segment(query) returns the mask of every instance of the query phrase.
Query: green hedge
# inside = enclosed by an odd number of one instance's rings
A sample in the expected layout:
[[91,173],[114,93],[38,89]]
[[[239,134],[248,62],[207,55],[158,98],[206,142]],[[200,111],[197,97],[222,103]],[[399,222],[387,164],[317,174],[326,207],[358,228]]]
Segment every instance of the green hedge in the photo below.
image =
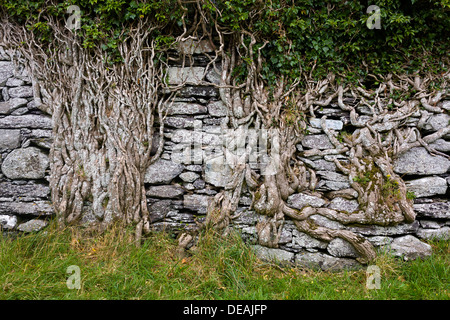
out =
[[[440,73],[447,70],[450,38],[450,0],[407,0],[353,1],[331,0],[327,1],[309,0],[273,0],[269,1],[259,0],[204,0],[199,3],[213,30],[215,21],[222,30],[239,35],[243,30],[253,33],[258,41],[255,50],[264,43],[269,42],[262,51],[265,59],[263,75],[269,83],[284,75],[292,79],[300,76],[301,72],[310,72],[314,64],[313,76],[320,78],[332,71],[351,80],[366,78],[367,74],[426,72]],[[172,37],[182,31],[182,13],[186,10],[185,22],[189,27],[199,9],[196,3],[186,1],[181,8],[176,0],[147,1],[101,0],[75,0],[58,3],[52,1],[0,0],[0,7],[20,23],[25,23],[45,41],[51,39],[52,31],[46,22],[49,14],[64,20],[68,18],[67,6],[78,5],[82,12],[82,28],[80,33],[85,47],[99,46],[111,53],[116,62],[121,58],[113,55],[116,45],[127,31],[141,19],[149,19],[162,26],[154,35],[162,46],[171,43]],[[365,24],[371,14],[365,11],[373,3],[381,9],[381,29],[369,29]],[[245,77],[245,58],[237,75]]]

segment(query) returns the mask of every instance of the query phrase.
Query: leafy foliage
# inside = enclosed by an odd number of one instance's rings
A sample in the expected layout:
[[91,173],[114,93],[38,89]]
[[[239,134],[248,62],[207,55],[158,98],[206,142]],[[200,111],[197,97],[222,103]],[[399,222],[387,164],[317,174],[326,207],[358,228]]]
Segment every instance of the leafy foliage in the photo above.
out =
[[[367,12],[370,1],[350,1],[330,0],[324,1],[302,0],[297,1],[275,0],[268,2],[257,0],[199,0],[199,2],[167,0],[132,1],[118,0],[67,0],[61,3],[45,0],[0,0],[0,5],[4,11],[20,23],[25,23],[29,29],[41,35],[42,40],[49,40],[52,32],[47,24],[49,15],[67,20],[67,9],[71,4],[81,7],[81,34],[85,48],[92,48],[100,44],[104,50],[113,53],[117,44],[132,27],[141,20],[151,21],[161,26],[156,34],[166,48],[171,37],[181,34],[183,25],[189,26],[197,21],[200,9],[211,33],[218,28],[231,36],[252,33],[258,41],[253,47],[255,52],[266,43],[262,52],[265,62],[262,75],[269,84],[284,76],[289,79],[297,79],[304,71],[316,78],[322,78],[330,72],[344,76],[351,81],[365,79],[368,74],[428,72],[441,73],[446,70],[449,48],[450,0],[379,0],[376,4],[381,10],[381,29],[369,29],[365,24],[372,14]],[[246,63],[243,59],[241,67],[234,74],[245,79]]]

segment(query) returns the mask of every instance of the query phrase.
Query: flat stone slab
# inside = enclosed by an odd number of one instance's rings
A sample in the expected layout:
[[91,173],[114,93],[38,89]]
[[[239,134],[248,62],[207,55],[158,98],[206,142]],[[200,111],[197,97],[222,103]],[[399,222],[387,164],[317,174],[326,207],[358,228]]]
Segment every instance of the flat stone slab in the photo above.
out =
[[205,67],[186,67],[182,68],[178,67],[169,67],[168,72],[169,84],[175,85],[184,84],[182,83],[193,85],[197,85],[201,83],[205,76]]
[[434,239],[445,240],[449,240],[450,238],[450,227],[444,226],[444,227],[437,229],[424,229],[420,228],[416,233],[419,238],[424,239],[430,240]]
[[53,214],[53,209],[51,203],[48,201],[35,201],[31,202],[0,202],[0,214],[8,214],[23,215],[46,216]]
[[395,238],[391,244],[390,244],[389,248],[391,252],[394,256],[403,257],[404,260],[414,260],[418,258],[422,259],[427,257],[431,255],[432,251],[431,246],[421,241],[415,237],[411,235],[407,235],[401,237]]
[[385,227],[376,225],[358,226],[347,226],[348,230],[359,233],[363,235],[374,236],[383,236],[402,235],[407,234],[414,233],[418,230],[419,226],[419,222],[417,220],[409,224],[405,223],[401,223],[395,226],[387,226]]
[[208,112],[207,107],[204,106],[199,104],[194,103],[178,102],[174,102],[168,106],[167,113],[169,115],[190,115],[205,114]]
[[4,175],[10,179],[41,179],[45,177],[45,172],[49,164],[48,156],[38,149],[34,147],[16,149],[10,152],[2,164],[1,168]]
[[273,248],[268,248],[263,246],[257,245],[253,245],[252,247],[257,257],[262,260],[265,261],[273,262],[283,264],[288,264],[293,262],[294,254],[294,253],[286,251],[281,249]]
[[394,171],[399,174],[420,175],[424,175],[443,174],[447,172],[450,168],[450,160],[444,157],[438,155],[433,157],[425,148],[421,147],[417,147],[411,149],[403,154],[397,159],[394,162]]
[[20,128],[39,129],[47,129],[52,130],[52,121],[51,117],[47,116],[31,114],[25,114],[27,115],[16,116],[12,116],[12,115],[4,117],[5,118],[0,118],[0,129],[16,129]]
[[5,197],[20,197],[43,198],[47,198],[50,193],[50,189],[48,185],[39,184],[31,182],[27,184],[18,184],[11,182],[6,181],[4,182],[0,182],[0,198]]
[[144,179],[144,182],[150,184],[168,184],[182,172],[184,168],[184,166],[180,164],[175,163],[169,160],[159,159],[147,169]]
[[310,252],[302,252],[295,255],[295,262],[297,265],[307,267],[305,268],[317,269],[325,271],[331,271],[352,270],[359,269],[363,266],[360,263],[353,259],[345,258],[340,258],[334,257],[330,255],[319,252],[312,253]]
[[7,101],[1,102],[0,103],[0,115],[7,115],[14,111],[22,106],[27,105],[28,101],[27,99],[21,98],[14,98]]
[[320,207],[324,206],[327,202],[323,199],[316,196],[306,194],[302,193],[297,193],[288,197],[287,202],[288,205],[292,207],[297,209],[301,209],[306,206],[316,207]]
[[447,190],[447,183],[446,179],[439,177],[426,177],[423,178],[407,181],[405,183],[408,191],[414,192],[415,196],[419,198],[422,197],[428,197],[441,194],[446,194]]
[[308,135],[304,137],[301,143],[303,147],[313,149],[325,150],[326,149],[333,149],[335,148],[333,144],[330,141],[327,135],[325,134],[321,134],[317,135]]
[[294,229],[292,232],[292,241],[294,245],[304,248],[318,248],[323,249],[327,248],[328,243],[324,242],[312,237],[307,234]]
[[440,219],[450,219],[450,202],[431,202],[433,203],[413,204],[413,208],[419,217],[428,217]]
[[[343,122],[339,120],[334,120],[326,119],[325,122],[326,127],[329,129],[338,130],[342,130],[343,128]],[[321,125],[321,119],[315,118],[313,119],[311,119],[310,122],[311,126],[315,128],[322,128]]]
[[43,220],[38,219],[34,219],[27,222],[21,224],[16,228],[20,231],[29,233],[39,231],[48,225],[48,222]]
[[175,198],[179,197],[185,193],[185,191],[181,186],[177,185],[164,185],[160,186],[150,186],[145,194],[150,197],[163,198]]

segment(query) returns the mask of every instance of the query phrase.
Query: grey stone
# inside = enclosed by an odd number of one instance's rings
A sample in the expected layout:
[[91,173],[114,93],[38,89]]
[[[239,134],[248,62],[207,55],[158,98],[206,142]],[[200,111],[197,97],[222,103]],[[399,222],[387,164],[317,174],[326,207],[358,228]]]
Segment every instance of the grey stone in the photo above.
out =
[[294,253],[279,249],[275,248],[269,248],[258,245],[253,245],[255,246],[252,246],[257,257],[264,261],[270,261],[282,264],[288,264],[292,262],[294,257]]
[[25,106],[26,107],[21,107],[17,109],[12,112],[11,113],[12,116],[18,116],[23,115],[27,113],[29,111],[27,107]]
[[421,147],[417,147],[411,149],[400,156],[398,159],[394,160],[394,171],[399,174],[422,175],[445,174],[450,168],[450,160],[442,156],[437,155],[435,156],[430,155],[425,148]]
[[180,129],[190,129],[194,128],[195,124],[199,123],[201,127],[201,121],[199,120],[195,120],[194,118],[178,117],[167,117],[164,121],[164,123],[168,126],[174,127]]
[[20,130],[10,129],[0,129],[0,150],[10,149],[11,150],[19,147],[20,146],[21,138],[21,134]]
[[13,129],[23,128],[38,129],[52,129],[52,119],[49,117],[40,115],[30,114],[19,116],[7,116],[3,118],[0,118],[0,129],[8,128]]
[[308,218],[311,220],[319,226],[328,228],[329,229],[336,230],[345,229],[345,225],[337,221],[335,221],[320,215],[313,215]]
[[443,139],[437,139],[437,140],[429,145],[429,146],[437,151],[446,152],[450,152],[450,142]]
[[224,156],[218,156],[220,157],[213,158],[206,161],[205,165],[205,169],[204,180],[208,183],[213,185],[217,187],[223,187],[227,185],[231,177],[231,169],[227,164]]
[[418,129],[423,129],[427,131],[437,131],[449,125],[450,117],[450,115],[443,113],[441,114],[434,114],[429,117],[423,124],[418,126],[420,128]]
[[0,213],[6,214],[29,215],[41,216],[52,215],[53,211],[51,203],[48,201],[34,201],[32,202],[4,202],[0,203]]
[[26,83],[21,79],[15,78],[9,78],[6,83],[5,85],[8,87],[15,87],[22,86]]
[[240,224],[247,225],[253,225],[257,223],[259,217],[260,216],[253,211],[249,210],[243,210],[240,212],[240,216],[233,220],[233,224],[238,225],[242,225]]
[[330,141],[327,135],[325,134],[321,134],[317,135],[308,135],[303,138],[302,142],[302,146],[306,148],[323,150],[326,149],[332,149],[335,147],[334,146]]
[[218,101],[213,101],[211,102],[207,105],[208,111],[211,116],[218,117],[223,117],[227,116],[228,112],[228,110],[225,104],[220,100]]
[[418,217],[426,217],[442,219],[450,219],[450,202],[434,202],[430,203],[413,204],[413,208],[415,212],[416,212]]
[[313,269],[317,269],[325,271],[331,271],[352,270],[359,269],[363,266],[354,259],[343,258],[339,258],[331,256],[330,255],[318,252],[314,253],[308,252],[301,252],[295,255],[295,262],[297,265]]
[[172,206],[172,201],[170,200],[161,200],[148,205],[148,209],[149,207],[149,214],[150,222],[153,223],[160,221],[161,221],[172,211],[176,211]]
[[1,168],[4,175],[10,179],[40,179],[45,177],[45,172],[49,164],[49,160],[47,155],[42,152],[38,149],[33,147],[28,148],[16,149],[9,153],[5,160],[3,162]]
[[16,228],[20,231],[29,233],[39,231],[48,225],[48,222],[44,220],[36,219],[34,219],[27,222],[21,224]]
[[330,203],[328,207],[335,210],[349,212],[347,213],[352,213],[358,210],[359,208],[359,204],[357,200],[349,200],[339,197],[335,197]]
[[[283,228],[279,239],[278,244],[280,245],[288,243],[291,243],[293,239],[293,235],[292,231],[287,229],[288,228]],[[256,226],[255,228],[255,233],[256,231]]]
[[309,159],[305,158],[300,158],[304,163],[316,170],[321,171],[336,171],[336,165],[332,162],[321,159],[313,161]]
[[206,98],[218,97],[219,95],[219,91],[217,88],[206,86],[187,86],[182,88],[179,92],[182,97],[193,97],[191,96]]
[[375,247],[390,245],[388,244],[392,243],[393,239],[392,237],[382,236],[374,236],[372,237],[367,237],[367,240],[373,244],[371,245],[377,246]]
[[438,229],[424,229],[420,228],[416,233],[416,234],[419,238],[423,239],[432,240],[430,239],[449,240],[450,238],[450,227],[446,226],[443,227]]
[[[325,122],[326,127],[329,129],[338,130],[342,130],[343,128],[343,122],[339,120],[334,120],[326,119]],[[310,122],[311,126],[315,128],[322,128],[321,125],[321,119],[314,118],[310,120]]]
[[420,220],[420,225],[422,228],[429,229],[439,229],[442,225],[442,223],[432,220]]
[[206,184],[206,182],[205,181],[201,179],[197,179],[197,180],[193,182],[193,185],[195,189],[201,189],[205,188]]
[[189,171],[187,172],[183,172],[180,176],[181,179],[186,182],[193,182],[199,178],[200,176],[196,173]]
[[50,189],[48,185],[39,184],[31,182],[24,184],[18,184],[11,182],[6,181],[4,182],[0,182],[0,197],[17,197],[20,201],[20,197],[37,198],[47,198],[50,193]]
[[431,255],[432,251],[431,246],[421,241],[415,237],[411,235],[408,235],[396,238],[395,238],[390,245],[390,251],[394,256],[403,257],[404,260],[414,260],[418,258],[425,258]]
[[195,190],[195,186],[191,183],[184,183],[183,186],[186,190],[191,191]]
[[316,188],[317,190],[336,191],[346,189],[350,187],[350,186],[349,182],[344,182],[325,180],[320,180],[317,185]]
[[210,196],[204,195],[193,194],[189,195],[184,195],[184,199],[183,204],[185,208],[191,210],[199,212],[197,213],[205,214],[207,211],[208,205],[211,198]]
[[356,226],[347,226],[347,229],[354,232],[359,233],[363,235],[376,236],[381,236],[402,235],[411,233],[415,233],[419,227],[419,223],[417,220],[409,224],[405,223],[401,223],[395,226],[389,226],[385,227],[376,225]]
[[200,148],[204,146],[211,148],[217,146],[221,146],[222,144],[221,136],[216,134],[202,132],[200,131],[194,131],[182,129],[178,129],[172,134],[171,141],[178,144],[183,144],[187,146],[192,145],[192,149],[197,146]]
[[14,66],[13,62],[9,61],[0,61],[0,86],[4,86],[9,78],[13,77],[14,73]]
[[1,89],[1,95],[4,101],[8,101],[10,98],[9,94],[8,93],[8,89],[9,88],[5,87]]
[[208,109],[204,106],[199,104],[194,103],[176,102],[175,102],[168,106],[167,114],[170,115],[189,115],[202,114],[206,114]]
[[340,182],[349,182],[349,178],[345,175],[341,174],[331,171],[318,171],[317,170],[316,175],[319,175],[322,179]]
[[206,75],[206,79],[210,82],[214,84],[220,84],[221,82],[221,76],[220,71],[221,73],[221,68],[219,67],[218,69],[219,73],[213,68],[209,69]]
[[360,256],[353,246],[352,244],[351,244],[347,241],[340,238],[335,238],[329,242],[328,247],[327,245],[327,250],[332,256],[341,258],[344,257],[358,258]]
[[0,215],[0,230],[11,230],[15,228],[17,224],[17,217],[13,215]]
[[203,169],[201,165],[188,165],[184,168],[187,170],[197,172],[202,172]]
[[0,115],[7,115],[14,111],[22,106],[26,105],[29,102],[25,99],[21,98],[14,98],[4,102],[0,102]]
[[178,51],[182,54],[190,55],[194,54],[198,54],[211,52],[215,51],[209,40],[199,40],[201,41],[190,39],[188,39],[182,42],[179,42],[178,47]]
[[150,186],[145,194],[150,197],[163,198],[175,198],[179,197],[185,193],[185,191],[181,186],[177,185],[164,185],[160,186]]
[[177,85],[181,84],[185,84],[196,85],[201,84],[202,81],[205,75],[205,67],[187,67],[183,68],[177,67],[169,67],[168,72],[169,84]]
[[415,196],[420,198],[421,197],[427,197],[440,194],[446,194],[447,190],[447,183],[445,179],[440,177],[426,177],[423,178],[407,181],[405,183],[408,191],[414,192]]
[[327,243],[314,238],[305,233],[299,231],[294,229],[292,232],[293,237],[292,242],[296,245],[303,248],[318,248],[323,249],[327,248]]
[[23,86],[19,87],[9,88],[8,93],[11,98],[28,98],[33,97],[33,90],[31,86]]
[[172,162],[173,161],[159,159],[147,169],[144,180],[145,183],[152,184],[168,184],[175,178],[183,171],[184,167],[183,165]]
[[442,101],[440,104],[442,109],[443,108],[445,110],[450,110],[450,100],[445,100],[447,101]]
[[310,195],[303,193],[297,193],[288,197],[287,202],[288,205],[292,207],[297,209],[301,209],[306,206],[316,207],[320,207],[324,206],[327,202],[323,199],[316,196]]

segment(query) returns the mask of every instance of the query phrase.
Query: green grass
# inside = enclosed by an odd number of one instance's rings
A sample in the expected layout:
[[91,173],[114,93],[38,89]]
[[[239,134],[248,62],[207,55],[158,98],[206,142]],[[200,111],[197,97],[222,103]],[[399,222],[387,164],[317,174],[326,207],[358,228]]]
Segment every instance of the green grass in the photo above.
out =
[[[450,299],[450,270],[448,241],[430,241],[434,251],[429,259],[404,262],[382,253],[374,263],[381,269],[381,289],[366,289],[366,269],[333,273],[308,270],[295,267],[279,267],[274,264],[260,261],[236,234],[224,239],[216,236],[211,232],[204,233],[198,246],[190,256],[180,259],[175,255],[176,241],[164,233],[154,233],[138,248],[129,240],[129,234],[117,228],[102,235],[93,236],[72,227],[60,231],[53,224],[43,232],[22,236],[14,240],[0,238],[0,299],[231,299],[262,299],[266,300],[281,299]],[[69,290],[66,284],[68,277],[67,268],[72,265],[80,266],[81,273],[81,288]]]

